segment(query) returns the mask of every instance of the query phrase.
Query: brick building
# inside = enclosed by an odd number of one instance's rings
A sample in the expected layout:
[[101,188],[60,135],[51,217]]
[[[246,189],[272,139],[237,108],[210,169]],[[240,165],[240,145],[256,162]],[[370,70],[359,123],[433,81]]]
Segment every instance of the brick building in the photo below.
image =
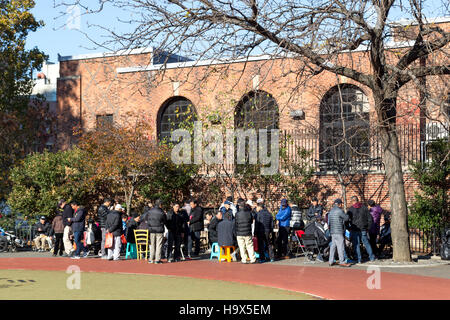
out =
[[[340,128],[337,119],[337,110],[344,111],[347,125],[357,127],[348,146],[338,147],[340,153],[347,155],[354,149],[365,152],[371,160],[381,157],[379,142],[372,126],[376,117],[370,90],[350,79],[327,72],[323,72],[306,80],[302,75],[304,68],[302,61],[288,56],[282,57],[256,56],[238,60],[213,60],[195,61],[187,57],[155,53],[152,48],[115,53],[60,57],[60,76],[57,83],[58,147],[64,149],[77,142],[72,133],[74,127],[80,126],[85,130],[94,129],[99,121],[108,121],[121,124],[129,116],[147,116],[154,123],[153,132],[155,137],[167,137],[178,122],[193,114],[200,120],[207,123],[213,114],[222,123],[228,123],[232,127],[245,127],[251,123],[257,128],[279,128],[283,133],[295,136],[296,144],[313,151],[312,163],[317,169],[317,179],[336,191],[332,198],[340,196],[341,188],[333,171],[326,167],[330,148],[338,142],[331,139]],[[421,93],[411,84],[401,89],[398,101],[398,112],[399,136],[405,172],[405,184],[408,200],[412,197],[416,182],[411,179],[406,169],[408,160],[419,160],[424,157],[426,141],[430,139],[429,132],[430,120],[425,117],[421,108]],[[382,165],[375,161],[369,165],[370,172],[355,185],[349,186],[348,197],[355,194],[381,203],[384,207],[389,208],[388,191]],[[363,50],[356,50],[349,53],[343,53],[339,58],[362,71],[368,72],[368,54]],[[439,98],[448,97],[446,84],[436,81],[430,90]],[[433,110],[436,117],[448,124],[448,110]],[[440,123],[433,137],[445,135],[445,131]],[[398,42],[390,45],[401,50],[406,45]],[[448,23],[447,18],[438,23]]]

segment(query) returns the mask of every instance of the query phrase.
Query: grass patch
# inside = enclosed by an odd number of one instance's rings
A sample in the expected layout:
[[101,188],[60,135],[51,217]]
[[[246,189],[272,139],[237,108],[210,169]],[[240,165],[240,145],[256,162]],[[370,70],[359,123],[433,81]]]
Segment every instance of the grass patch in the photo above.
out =
[[120,274],[85,272],[80,273],[80,289],[68,289],[67,283],[73,286],[76,282],[72,280],[74,275],[59,271],[0,270],[0,299],[5,300],[30,299],[57,300],[77,300],[81,299],[94,300],[180,300],[227,300],[231,299],[246,300],[259,300],[263,299],[274,300],[297,300],[316,299],[306,294],[284,290],[253,285],[214,280],[198,279],[183,277],[130,274]]

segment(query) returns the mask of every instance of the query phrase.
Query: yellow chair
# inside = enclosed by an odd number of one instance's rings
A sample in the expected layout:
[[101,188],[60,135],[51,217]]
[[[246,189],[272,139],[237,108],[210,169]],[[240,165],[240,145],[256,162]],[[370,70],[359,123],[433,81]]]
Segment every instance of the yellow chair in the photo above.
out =
[[149,248],[149,231],[147,230],[134,230],[135,238],[136,242],[137,260],[142,260],[142,256],[145,252],[145,260],[147,260],[148,256],[147,256]]
[[[221,246],[220,249],[219,261],[222,262],[222,259],[226,259],[229,262],[233,261],[232,260],[231,253],[235,251],[236,249],[236,247],[234,246]],[[225,254],[222,253],[225,252]]]

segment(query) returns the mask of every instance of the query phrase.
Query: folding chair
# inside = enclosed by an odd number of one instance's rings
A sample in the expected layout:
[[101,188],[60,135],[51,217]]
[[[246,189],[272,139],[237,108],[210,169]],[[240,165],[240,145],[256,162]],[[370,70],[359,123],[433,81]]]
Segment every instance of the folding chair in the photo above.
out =
[[137,260],[142,260],[142,256],[145,252],[145,260],[149,259],[148,258],[149,242],[149,231],[147,230],[134,230],[135,238],[136,242]]
[[[291,253],[293,253],[294,255],[294,249],[296,249],[295,253],[295,256],[302,255],[306,255],[305,247],[304,246],[300,240],[303,236],[305,232],[302,230],[295,230],[292,235],[291,238]],[[295,242],[295,246],[293,245]],[[300,253],[298,252],[301,251]]]
[[301,238],[300,239],[301,243],[306,251],[304,249],[304,252],[309,260],[314,260],[313,256],[315,252],[320,253],[320,249],[318,245],[317,241],[314,235],[312,234],[303,234]]

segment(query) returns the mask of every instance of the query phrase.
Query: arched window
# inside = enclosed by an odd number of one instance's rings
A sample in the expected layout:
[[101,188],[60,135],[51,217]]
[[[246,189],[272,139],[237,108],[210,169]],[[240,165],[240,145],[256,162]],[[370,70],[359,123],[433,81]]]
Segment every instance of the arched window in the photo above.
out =
[[279,115],[277,102],[271,95],[263,91],[256,91],[248,93],[244,96],[236,107],[235,120],[235,127],[246,129],[253,128],[257,130],[260,129],[278,129],[279,125]]
[[184,125],[189,123],[195,121],[196,117],[195,109],[191,101],[183,97],[175,97],[168,100],[161,108],[158,115],[158,135],[160,140],[165,140],[169,141],[171,136],[171,132],[178,129]]
[[347,163],[357,159],[367,158],[370,154],[369,131],[369,106],[368,99],[364,92],[354,85],[341,85],[333,88],[328,91],[322,100],[320,107],[320,159],[324,161],[328,161],[334,164],[342,162]]

